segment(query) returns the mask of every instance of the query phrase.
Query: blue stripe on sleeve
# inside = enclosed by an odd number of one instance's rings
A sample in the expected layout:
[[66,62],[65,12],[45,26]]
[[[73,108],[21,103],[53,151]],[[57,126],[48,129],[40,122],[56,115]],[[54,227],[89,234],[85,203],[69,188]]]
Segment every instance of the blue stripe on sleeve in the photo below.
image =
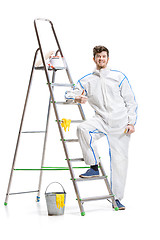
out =
[[85,89],[84,88],[84,87],[81,82],[81,80],[88,76],[93,74],[94,73],[90,73],[84,76],[80,79],[79,79],[77,83],[79,83],[82,88],[83,89],[85,90],[85,92],[87,96],[87,92],[86,89]]
[[[118,72],[122,74],[124,77],[120,83],[119,86],[120,88],[121,86],[125,79],[126,79],[129,85],[131,90],[134,97],[134,99],[135,103],[136,101],[135,95],[133,91],[130,83],[128,79],[125,74],[117,70],[110,70],[113,71]],[[136,124],[137,120],[137,113],[138,105],[135,110],[136,115],[136,119],[134,125]]]

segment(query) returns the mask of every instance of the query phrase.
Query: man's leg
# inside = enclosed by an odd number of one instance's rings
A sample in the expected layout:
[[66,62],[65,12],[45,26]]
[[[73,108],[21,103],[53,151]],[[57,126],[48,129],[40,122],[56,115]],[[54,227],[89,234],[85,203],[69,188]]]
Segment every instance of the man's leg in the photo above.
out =
[[122,135],[110,135],[109,138],[111,153],[111,182],[112,190],[114,194],[116,199],[120,200],[123,199],[126,180],[128,164],[128,151],[130,136],[125,134],[120,134]]
[[[84,160],[85,160],[85,163],[91,166],[92,170],[89,171],[89,175],[91,172],[91,176],[93,172],[93,176],[95,173],[94,171],[98,172],[95,174],[99,174],[98,170],[99,156],[97,149],[97,147],[95,141],[102,137],[103,135],[102,133],[98,131],[98,129],[102,129],[101,122],[100,120],[96,118],[92,118],[91,120],[86,121],[78,126],[77,130],[77,134],[82,151]],[[88,176],[87,174],[86,176]]]

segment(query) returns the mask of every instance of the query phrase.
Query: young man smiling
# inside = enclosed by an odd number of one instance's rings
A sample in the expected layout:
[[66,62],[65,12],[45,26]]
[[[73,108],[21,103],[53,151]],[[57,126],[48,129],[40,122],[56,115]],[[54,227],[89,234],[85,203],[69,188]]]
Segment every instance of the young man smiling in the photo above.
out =
[[128,159],[128,149],[130,136],[135,130],[135,126],[137,118],[137,104],[130,84],[126,76],[120,71],[109,69],[107,65],[109,60],[109,50],[103,46],[96,46],[93,50],[93,59],[96,65],[95,71],[85,76],[79,80],[75,88],[66,92],[65,96],[67,101],[74,101],[83,104],[88,101],[91,106],[95,111],[95,116],[79,125],[77,129],[77,134],[82,151],[85,163],[90,165],[90,169],[85,173],[79,176],[83,178],[90,178],[95,176],[99,176],[98,164],[99,162],[99,155],[97,150],[96,141],[102,137],[105,136],[108,142],[109,147],[111,187],[116,199],[117,204],[120,210],[124,210],[125,206],[121,204],[120,200],[123,198],[127,173]]

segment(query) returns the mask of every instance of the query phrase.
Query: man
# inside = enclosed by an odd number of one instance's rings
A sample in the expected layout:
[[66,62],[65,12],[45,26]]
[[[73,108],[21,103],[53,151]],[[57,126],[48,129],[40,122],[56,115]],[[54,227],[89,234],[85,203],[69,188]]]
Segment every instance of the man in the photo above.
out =
[[93,50],[93,59],[96,65],[96,68],[94,72],[85,76],[79,80],[76,86],[73,90],[67,91],[65,95],[67,101],[74,101],[83,104],[88,101],[91,106],[95,111],[95,115],[92,119],[85,121],[77,127],[77,134],[82,151],[85,163],[90,165],[90,169],[85,173],[79,176],[83,178],[88,178],[96,176],[99,176],[99,172],[98,167],[99,157],[95,141],[104,136],[106,136],[109,146],[110,163],[111,173],[111,187],[115,196],[116,202],[120,210],[126,207],[119,202],[123,198],[125,185],[127,172],[128,158],[128,149],[130,136],[135,130],[135,126],[137,118],[137,104],[130,84],[126,76],[121,72],[116,70],[112,70],[107,67],[109,59],[109,50],[103,46],[96,46]]

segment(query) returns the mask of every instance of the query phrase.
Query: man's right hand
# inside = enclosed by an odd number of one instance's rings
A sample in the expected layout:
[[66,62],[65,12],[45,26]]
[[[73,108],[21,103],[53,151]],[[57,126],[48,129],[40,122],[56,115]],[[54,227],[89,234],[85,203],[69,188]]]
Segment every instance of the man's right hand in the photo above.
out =
[[82,93],[80,96],[75,97],[75,102],[82,103],[80,104],[85,104],[87,102],[88,98],[85,96],[83,95],[85,94],[84,91],[84,89]]

